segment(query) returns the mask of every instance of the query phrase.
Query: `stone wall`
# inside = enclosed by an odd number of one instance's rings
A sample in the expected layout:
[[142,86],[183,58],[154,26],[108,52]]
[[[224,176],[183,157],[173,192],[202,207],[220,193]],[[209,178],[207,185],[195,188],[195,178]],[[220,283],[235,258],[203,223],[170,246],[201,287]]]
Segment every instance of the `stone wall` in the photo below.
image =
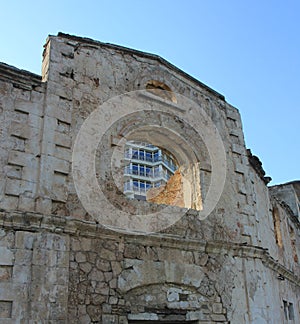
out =
[[[157,56],[69,35],[60,34],[48,38],[45,47],[41,77],[0,63],[1,152],[0,207],[0,315],[1,323],[31,322],[64,323],[140,323],[144,321],[202,323],[286,323],[286,309],[293,309],[295,323],[300,322],[298,301],[300,296],[299,261],[299,221],[280,197],[270,196],[265,175],[246,150],[239,111],[225,101],[224,97]],[[182,165],[198,166],[194,182],[190,172],[185,184],[190,183],[191,197],[199,197],[196,210],[126,199],[117,181],[122,174],[122,138],[147,140],[163,147],[172,153]],[[99,107],[103,110],[111,108],[97,127],[107,126],[115,111],[121,116],[107,129],[95,151],[95,167],[96,181],[102,194],[99,208],[97,192],[91,191],[90,203],[94,208],[88,211],[78,191],[78,176],[74,170],[74,153],[77,144],[76,138],[89,118]],[[217,196],[217,188],[212,194],[211,187],[225,169],[224,189],[209,215],[203,216],[209,197]],[[221,137],[225,160],[223,164],[211,153],[209,139],[217,134]],[[148,83],[163,85],[173,92],[168,96],[156,96],[152,88],[150,93],[146,90]],[[149,227],[157,230],[143,232],[140,227],[130,227],[147,220],[148,215],[157,212],[161,213]],[[205,116],[213,123],[207,139],[201,132]],[[163,224],[177,215],[182,215],[167,227]],[[87,143],[80,155],[86,156],[91,143]],[[137,97],[130,97],[128,92],[138,91]],[[122,217],[128,217],[127,222],[122,223]],[[92,165],[87,158],[87,169]],[[221,172],[216,166],[223,166]]]
[[1,172],[0,186],[1,196],[1,208],[12,210],[22,210],[33,211],[35,208],[35,199],[38,193],[38,182],[40,163],[40,154],[41,152],[40,139],[42,135],[43,115],[43,106],[45,89],[45,85],[41,83],[41,78],[28,72],[18,70],[6,65],[1,65],[0,72],[2,76],[0,80],[0,92],[1,146],[0,150]]
[[[176,320],[180,321],[199,320],[205,322],[226,322],[230,320],[243,323],[270,322],[275,318],[282,318],[281,301],[281,295],[285,300],[292,301],[297,293],[298,278],[270,256],[266,250],[257,247],[240,244],[232,244],[219,241],[204,241],[185,239],[176,236],[153,234],[145,236],[125,235],[117,235],[92,222],[84,222],[71,218],[62,223],[60,217],[28,213],[1,213],[1,222],[3,229],[1,235],[1,284],[2,316],[7,318],[4,322],[13,323],[19,320],[47,320],[54,323],[75,320],[79,323],[125,323],[129,320]],[[280,273],[287,281],[277,280]]]

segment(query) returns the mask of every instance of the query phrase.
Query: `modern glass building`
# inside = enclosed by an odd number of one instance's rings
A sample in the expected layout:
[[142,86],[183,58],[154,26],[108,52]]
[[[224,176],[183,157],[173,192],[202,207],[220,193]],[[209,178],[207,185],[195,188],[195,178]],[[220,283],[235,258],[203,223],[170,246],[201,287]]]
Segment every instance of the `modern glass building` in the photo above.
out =
[[133,141],[128,141],[125,147],[124,160],[125,158],[124,179],[124,192],[127,197],[134,198],[142,200],[146,200],[147,189],[163,186],[174,173],[178,167],[178,165],[175,158],[167,151],[148,143]]

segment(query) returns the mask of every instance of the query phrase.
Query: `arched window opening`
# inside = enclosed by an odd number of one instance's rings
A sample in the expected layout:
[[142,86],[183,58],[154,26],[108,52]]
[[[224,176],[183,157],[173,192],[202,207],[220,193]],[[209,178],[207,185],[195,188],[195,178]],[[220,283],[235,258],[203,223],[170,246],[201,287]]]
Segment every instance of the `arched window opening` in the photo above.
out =
[[151,80],[147,82],[146,86],[146,90],[157,96],[158,96],[165,100],[168,100],[174,103],[177,103],[177,100],[175,95],[170,88],[165,84],[159,81],[155,80]]
[[123,192],[127,198],[130,198],[147,201],[151,203],[169,205],[198,210],[202,210],[202,200],[200,184],[200,172],[199,163],[195,161],[188,163],[182,162],[182,156],[180,156],[180,160],[168,150],[159,146],[154,145],[144,141],[128,140],[124,148],[124,161],[123,186]]

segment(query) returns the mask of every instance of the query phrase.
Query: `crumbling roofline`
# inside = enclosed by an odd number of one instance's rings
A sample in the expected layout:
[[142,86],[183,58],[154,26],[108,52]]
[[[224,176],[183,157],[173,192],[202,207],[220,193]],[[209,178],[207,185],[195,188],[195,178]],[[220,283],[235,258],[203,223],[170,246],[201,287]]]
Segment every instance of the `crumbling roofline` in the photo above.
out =
[[[129,48],[118,45],[107,43],[105,43],[88,38],[70,35],[65,33],[59,32],[57,36],[62,38],[68,39],[92,45],[101,46],[120,51],[130,53],[128,54],[133,54],[155,60],[159,61],[160,63],[182,75],[183,77],[204,88],[209,92],[216,96],[220,99],[225,101],[225,97],[221,94],[214,90],[195,78],[191,76],[185,72],[169,62],[163,58],[157,55]],[[48,36],[51,37],[51,35]]]
[[29,90],[36,86],[40,86],[42,83],[42,77],[39,75],[30,72],[25,70],[19,69],[13,66],[0,62],[0,80],[3,81],[7,82],[7,81],[11,82],[16,86],[18,86],[22,88],[29,89]]

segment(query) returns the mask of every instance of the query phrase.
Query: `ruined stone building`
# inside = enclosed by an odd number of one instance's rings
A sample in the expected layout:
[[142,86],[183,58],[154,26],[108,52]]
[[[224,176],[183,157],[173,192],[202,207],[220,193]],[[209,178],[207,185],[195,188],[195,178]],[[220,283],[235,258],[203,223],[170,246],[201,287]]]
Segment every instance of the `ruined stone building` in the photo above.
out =
[[[0,171],[0,323],[131,323],[235,323],[300,323],[300,252],[299,219],[300,181],[270,187],[260,162],[245,146],[239,111],[226,102],[224,96],[211,89],[158,56],[118,46],[63,34],[48,37],[44,50],[41,76],[0,63],[0,116],[1,120]],[[129,141],[144,142],[171,153],[179,168],[164,186],[151,189],[151,199],[143,200],[125,197],[124,186],[125,147]]]

